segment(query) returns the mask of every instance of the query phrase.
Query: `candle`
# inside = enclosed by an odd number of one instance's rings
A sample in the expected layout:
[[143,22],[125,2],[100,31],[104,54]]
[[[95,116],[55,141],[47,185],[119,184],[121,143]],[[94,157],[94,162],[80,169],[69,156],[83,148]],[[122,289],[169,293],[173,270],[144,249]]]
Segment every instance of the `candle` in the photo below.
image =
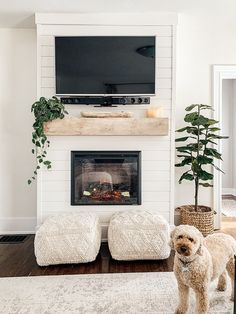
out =
[[149,106],[149,107],[146,111],[146,117],[149,118],[154,118],[163,117],[163,107],[157,106]]

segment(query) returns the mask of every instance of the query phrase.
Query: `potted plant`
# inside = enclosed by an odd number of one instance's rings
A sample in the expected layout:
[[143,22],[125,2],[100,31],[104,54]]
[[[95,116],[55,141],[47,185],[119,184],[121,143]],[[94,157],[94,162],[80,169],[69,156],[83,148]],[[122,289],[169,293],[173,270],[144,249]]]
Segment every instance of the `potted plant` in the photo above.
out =
[[32,184],[32,180],[35,180],[39,169],[41,168],[41,165],[43,165],[49,169],[51,168],[51,161],[47,160],[47,148],[49,147],[50,143],[45,133],[45,126],[44,124],[55,119],[63,119],[65,115],[69,113],[65,109],[64,105],[57,97],[53,96],[51,99],[47,99],[44,97],[42,97],[31,106],[31,112],[33,112],[35,119],[33,126],[32,138],[32,142],[35,146],[32,150],[32,154],[36,154],[36,161],[37,163],[36,168],[34,171],[34,175],[28,180],[28,184]]
[[218,140],[228,138],[227,136],[221,136],[216,133],[221,130],[216,126],[218,121],[204,116],[201,111],[209,110],[213,110],[211,106],[200,104],[194,104],[189,106],[185,110],[188,112],[185,116],[184,120],[187,124],[186,126],[175,131],[179,133],[185,132],[185,136],[176,139],[176,142],[185,142],[180,146],[176,147],[177,156],[182,160],[174,166],[179,167],[185,167],[186,169],[179,179],[179,183],[181,184],[183,180],[193,181],[195,186],[194,205],[186,205],[178,207],[177,209],[180,213],[182,223],[196,226],[205,236],[214,231],[214,212],[212,208],[203,205],[199,205],[199,187],[212,187],[213,174],[212,173],[212,167],[213,167],[222,172],[224,172],[213,163],[216,158],[222,160],[222,155],[213,147],[218,144],[214,140]]

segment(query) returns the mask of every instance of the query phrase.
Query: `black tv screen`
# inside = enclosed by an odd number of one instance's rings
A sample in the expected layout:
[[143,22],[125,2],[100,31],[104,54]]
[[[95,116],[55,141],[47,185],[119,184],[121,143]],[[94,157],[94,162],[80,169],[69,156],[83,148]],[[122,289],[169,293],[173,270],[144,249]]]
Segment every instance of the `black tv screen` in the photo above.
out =
[[144,95],[148,95],[155,94],[155,36],[99,36],[97,37],[55,37],[56,95],[63,95],[131,95],[135,94]]

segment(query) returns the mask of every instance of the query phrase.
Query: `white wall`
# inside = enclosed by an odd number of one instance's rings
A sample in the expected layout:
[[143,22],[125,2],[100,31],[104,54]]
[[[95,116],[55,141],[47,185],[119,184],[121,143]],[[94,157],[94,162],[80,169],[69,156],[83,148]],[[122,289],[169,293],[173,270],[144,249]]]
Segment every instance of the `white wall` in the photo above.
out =
[[[176,128],[183,126],[183,117],[185,113],[184,108],[191,103],[204,103],[211,104],[211,77],[213,64],[236,64],[236,43],[235,39],[236,27],[236,20],[228,19],[228,15],[224,15],[224,7],[222,7],[221,16],[207,14],[203,11],[188,10],[183,14],[179,14],[179,19],[177,35],[177,83]],[[186,204],[193,202],[194,190],[193,184],[183,182],[180,186],[177,181],[182,171],[181,169],[176,169],[176,180],[175,201],[176,205]],[[212,188],[201,188],[200,195],[200,202],[208,205],[212,204]]]
[[[0,126],[1,148],[1,175],[0,180],[1,188],[0,217],[35,217],[36,213],[35,204],[35,185],[29,189],[24,182],[31,173],[32,165],[32,157],[30,153],[30,127],[31,119],[29,111],[30,106],[36,95],[35,87],[36,81],[36,59],[35,52],[36,38],[34,30],[18,30],[0,30],[0,88],[1,122]],[[176,116],[176,128],[181,127],[183,123],[184,108],[190,103],[211,103],[211,65],[216,64],[236,64],[236,43],[235,39],[236,27],[236,20],[224,14],[224,5],[223,1],[220,15],[215,15],[187,8],[185,12],[179,15],[179,23],[177,33],[177,93]],[[176,180],[175,203],[179,205],[193,202],[193,186],[190,182],[179,185],[177,181],[182,170],[176,169]],[[200,193],[201,203],[212,205],[212,189],[203,187]],[[9,114],[9,102],[16,111],[11,110]],[[15,162],[16,152],[20,161]],[[3,228],[1,219],[0,224],[0,232]],[[17,56],[16,46],[21,55]],[[21,121],[17,120],[18,115],[22,117]],[[10,151],[14,153],[14,157],[11,157]],[[9,97],[14,97],[13,101]]]
[[36,211],[36,186],[28,187],[27,180],[33,169],[33,161],[31,153],[31,131],[32,119],[30,111],[30,107],[36,96],[36,31],[29,29],[0,29],[0,144],[1,142],[0,154],[0,233],[11,231],[30,231],[34,230]]

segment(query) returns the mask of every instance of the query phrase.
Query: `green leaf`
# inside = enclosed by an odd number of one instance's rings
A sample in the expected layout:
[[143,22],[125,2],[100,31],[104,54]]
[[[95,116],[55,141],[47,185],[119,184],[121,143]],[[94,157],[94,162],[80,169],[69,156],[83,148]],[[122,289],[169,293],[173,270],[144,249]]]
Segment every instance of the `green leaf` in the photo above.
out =
[[184,127],[184,128],[177,129],[176,132],[182,132],[186,131],[188,127]]
[[217,143],[211,140],[208,140],[208,142],[213,144],[216,145],[217,145]]
[[[186,131],[187,133],[197,135],[198,133],[198,128],[194,126],[189,126],[176,130],[176,132],[182,132]],[[200,134],[202,134],[201,130],[200,129]]]
[[186,141],[189,137],[190,136],[185,136],[187,137],[176,138],[175,141],[176,142]]
[[35,152],[34,148],[33,150],[32,148],[32,154],[36,153]]
[[186,165],[190,165],[192,162],[192,158],[191,157],[187,157],[183,159],[181,163],[179,163],[175,164],[175,167],[182,167]]
[[198,184],[204,187],[213,187],[213,185],[208,183],[200,183]]
[[224,174],[226,173],[218,167],[212,163],[212,166],[217,170]]
[[29,186],[32,182],[30,179],[29,179],[27,182]]
[[185,108],[186,111],[190,111],[199,105],[197,104],[193,104]]
[[207,123],[208,126],[219,123],[219,121],[212,119],[208,119],[208,125]]
[[221,129],[217,127],[213,127],[208,129],[212,132],[216,132],[221,130]]
[[200,125],[204,126],[208,124],[209,119],[201,115],[200,115],[191,123],[194,125]]
[[215,158],[222,160],[221,155],[216,149],[212,148],[206,148],[205,150],[205,154],[209,156],[213,156]]
[[191,174],[190,175],[188,170],[186,173],[185,171],[184,175],[183,173],[179,180],[180,185],[181,184],[183,180],[187,180],[190,181],[194,180],[194,176]]
[[211,180],[213,179],[213,175],[210,173],[201,169],[198,173],[197,176],[198,174],[199,179],[203,180],[204,181]]
[[199,142],[200,143],[191,143],[186,146],[190,147],[193,152],[195,152],[199,151],[203,148],[203,144]]
[[220,139],[226,139],[230,137],[226,136],[222,136],[210,133],[207,135],[207,138]]
[[198,172],[200,167],[196,159],[194,159],[192,163],[191,168],[192,172],[196,175]]
[[186,114],[185,118],[184,119],[185,122],[189,123],[193,123],[194,120],[197,119],[198,115],[198,112],[194,112],[192,113]]
[[200,104],[199,106],[200,110],[207,109],[213,110],[212,106],[204,104]]
[[206,156],[199,155],[197,158],[197,162],[200,164],[212,164],[213,160],[213,159]]
[[177,154],[178,155],[176,156],[180,158],[189,157],[189,155],[185,155],[179,154],[181,155]]
[[181,147],[176,147],[177,151],[179,152],[183,152],[191,154],[192,150],[192,148],[188,146],[179,146]]

